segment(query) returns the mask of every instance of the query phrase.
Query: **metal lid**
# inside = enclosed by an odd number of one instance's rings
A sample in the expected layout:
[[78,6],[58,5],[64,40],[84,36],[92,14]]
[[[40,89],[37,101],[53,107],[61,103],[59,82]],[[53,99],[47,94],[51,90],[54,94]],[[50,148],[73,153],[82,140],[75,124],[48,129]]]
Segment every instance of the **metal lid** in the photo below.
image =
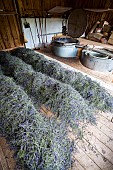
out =
[[87,25],[87,17],[85,11],[81,9],[77,9],[73,11],[72,11],[68,18],[68,35],[70,35],[72,37],[77,38],[81,36],[85,32]]

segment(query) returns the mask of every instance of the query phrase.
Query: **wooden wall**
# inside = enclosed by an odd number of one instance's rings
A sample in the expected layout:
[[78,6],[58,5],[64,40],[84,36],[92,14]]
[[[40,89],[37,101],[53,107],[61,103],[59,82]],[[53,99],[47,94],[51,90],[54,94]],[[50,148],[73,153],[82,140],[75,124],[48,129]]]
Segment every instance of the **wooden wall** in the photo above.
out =
[[17,11],[16,10],[14,0],[0,0],[0,50],[2,50],[12,48],[19,46],[21,46],[23,43],[22,35],[22,31],[20,25]]
[[[0,0],[0,46],[0,50],[5,49],[16,47],[22,45],[24,40],[23,39],[22,29],[21,28],[20,17],[44,17],[46,16],[48,11],[54,7],[57,6],[72,7],[72,9],[82,8],[80,9],[89,8],[112,8],[113,10],[113,5],[112,0]],[[113,24],[113,11],[101,13],[91,12],[86,11],[88,20],[88,26],[86,32],[87,34],[91,28],[97,20],[101,20],[104,19],[108,21],[112,26]],[[54,14],[53,17],[62,17],[62,16],[58,14]],[[2,8],[3,11],[1,11]],[[16,6],[15,4],[16,1]]]
[[60,6],[71,7],[74,9],[79,8],[83,8],[81,9],[86,8],[113,8],[113,5],[112,0],[18,0],[21,11],[21,15],[23,16],[27,15],[31,15],[33,12],[31,11],[35,10],[34,11],[37,16],[42,14],[42,12],[46,12],[52,8],[56,6]]
[[[35,15],[37,17],[42,17],[47,14],[47,10],[48,11],[53,8],[53,7],[58,6],[72,7],[72,9],[75,9],[80,8],[82,9],[87,8],[98,8],[102,9],[106,8],[112,8],[113,10],[113,1],[111,0],[23,0],[18,0],[20,9],[21,16],[24,17],[33,17]],[[88,26],[86,32],[87,33],[88,33],[96,21],[99,20],[105,19],[106,20],[112,25],[113,25],[113,11],[101,13],[99,12],[90,12],[86,11],[87,16],[88,20]],[[55,14],[52,16],[56,17],[57,15]]]

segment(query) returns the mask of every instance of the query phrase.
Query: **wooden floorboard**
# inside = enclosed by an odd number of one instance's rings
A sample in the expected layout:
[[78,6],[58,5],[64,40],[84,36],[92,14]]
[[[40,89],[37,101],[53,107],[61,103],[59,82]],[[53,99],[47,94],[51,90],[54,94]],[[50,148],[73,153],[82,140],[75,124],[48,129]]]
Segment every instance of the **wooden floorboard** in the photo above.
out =
[[112,130],[113,130],[113,122],[112,124],[111,120],[106,119],[104,116],[99,113],[97,116],[97,119],[100,119],[98,120],[108,128]]
[[103,133],[107,136],[112,140],[113,140],[113,135],[110,134],[113,134],[113,130],[112,130],[107,127],[105,127],[107,126],[98,121],[97,124],[97,128]]
[[[106,136],[104,136],[104,138],[101,136],[99,136],[99,129],[98,131],[98,135],[96,135],[97,131],[97,125],[89,125],[85,126],[84,125],[83,133],[83,137],[80,141],[80,139],[76,139],[74,135],[72,134],[70,135],[73,140],[75,140],[75,141],[77,148],[77,152],[76,150],[74,156],[80,164],[81,165],[86,169],[90,169],[91,167],[91,170],[99,169],[104,170],[113,170],[113,153],[109,145],[105,143]],[[111,146],[112,148],[112,145]]]
[[5,157],[1,146],[0,147],[0,155],[1,169],[4,170],[9,170],[9,168]]
[[69,170],[86,170],[80,163],[77,159],[76,160],[74,156],[74,159],[73,157],[74,161],[71,169]]
[[[104,112],[99,112],[100,114],[101,115],[107,119],[108,119],[109,122],[110,120],[110,123],[113,117],[113,114],[112,113]],[[113,122],[112,123],[113,125]]]
[[13,157],[14,153],[14,151],[10,149],[9,145],[6,143],[6,139],[4,137],[0,137],[0,163],[2,167],[2,169],[0,169],[1,170],[15,170],[15,165],[16,165],[15,161]]
[[86,155],[87,153],[87,155],[99,168],[104,170],[108,170],[112,168],[113,170],[113,165],[106,159],[105,158],[102,154],[100,154],[98,150],[94,147],[92,147],[94,146],[90,144],[87,140],[83,139],[84,140],[80,140],[77,142],[77,146],[83,150]]
[[75,153],[75,157],[78,161],[78,163],[79,161],[81,165],[87,170],[92,170],[90,169],[95,170],[100,170],[100,169],[97,165],[96,163],[95,165],[95,162],[82,150],[80,146],[76,145],[77,149],[77,151]]
[[95,126],[87,126],[85,130],[89,131],[89,132],[99,140],[107,147],[112,151],[113,151],[113,140],[102,132]]
[[113,164],[113,151],[112,153],[111,149],[109,149],[106,145],[102,144],[104,143],[102,142],[92,134],[92,132],[85,130],[83,137],[84,139],[88,141],[92,146],[93,144],[93,147],[97,149],[101,154]]

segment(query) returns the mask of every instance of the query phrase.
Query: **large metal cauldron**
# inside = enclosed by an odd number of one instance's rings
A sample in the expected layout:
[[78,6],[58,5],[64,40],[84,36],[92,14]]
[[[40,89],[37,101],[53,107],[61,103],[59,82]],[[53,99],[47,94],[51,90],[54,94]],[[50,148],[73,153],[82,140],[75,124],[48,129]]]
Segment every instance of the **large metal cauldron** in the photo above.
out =
[[52,42],[52,50],[55,55],[61,57],[68,58],[72,57],[76,57],[78,49],[77,47],[79,47],[79,41],[76,39],[71,38],[67,37],[59,37],[61,38],[57,38],[53,41]]

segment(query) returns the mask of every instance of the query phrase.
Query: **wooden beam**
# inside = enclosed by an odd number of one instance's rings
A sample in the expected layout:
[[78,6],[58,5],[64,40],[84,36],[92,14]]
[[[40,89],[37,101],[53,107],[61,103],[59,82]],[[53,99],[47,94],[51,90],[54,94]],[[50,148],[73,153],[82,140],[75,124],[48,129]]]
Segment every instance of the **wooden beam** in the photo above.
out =
[[0,15],[16,15],[19,14],[14,11],[0,11]]
[[7,37],[6,27],[5,29],[3,22],[4,24],[3,18],[4,17],[0,16],[0,32],[2,41],[4,42],[5,48],[10,48],[10,45],[8,41],[8,35]]
[[17,0],[17,4],[15,1],[15,5],[16,4],[20,15],[24,15],[24,6],[22,0]]
[[2,39],[1,32],[0,34],[0,50],[6,49],[5,48],[5,47],[4,43]]
[[20,43],[20,45],[24,45],[25,47],[24,39],[24,35],[22,27],[21,14],[21,13],[23,10],[23,5],[21,0],[15,1],[17,0],[12,1],[14,2],[15,11],[19,14],[17,15],[16,15],[14,19],[17,32]]

